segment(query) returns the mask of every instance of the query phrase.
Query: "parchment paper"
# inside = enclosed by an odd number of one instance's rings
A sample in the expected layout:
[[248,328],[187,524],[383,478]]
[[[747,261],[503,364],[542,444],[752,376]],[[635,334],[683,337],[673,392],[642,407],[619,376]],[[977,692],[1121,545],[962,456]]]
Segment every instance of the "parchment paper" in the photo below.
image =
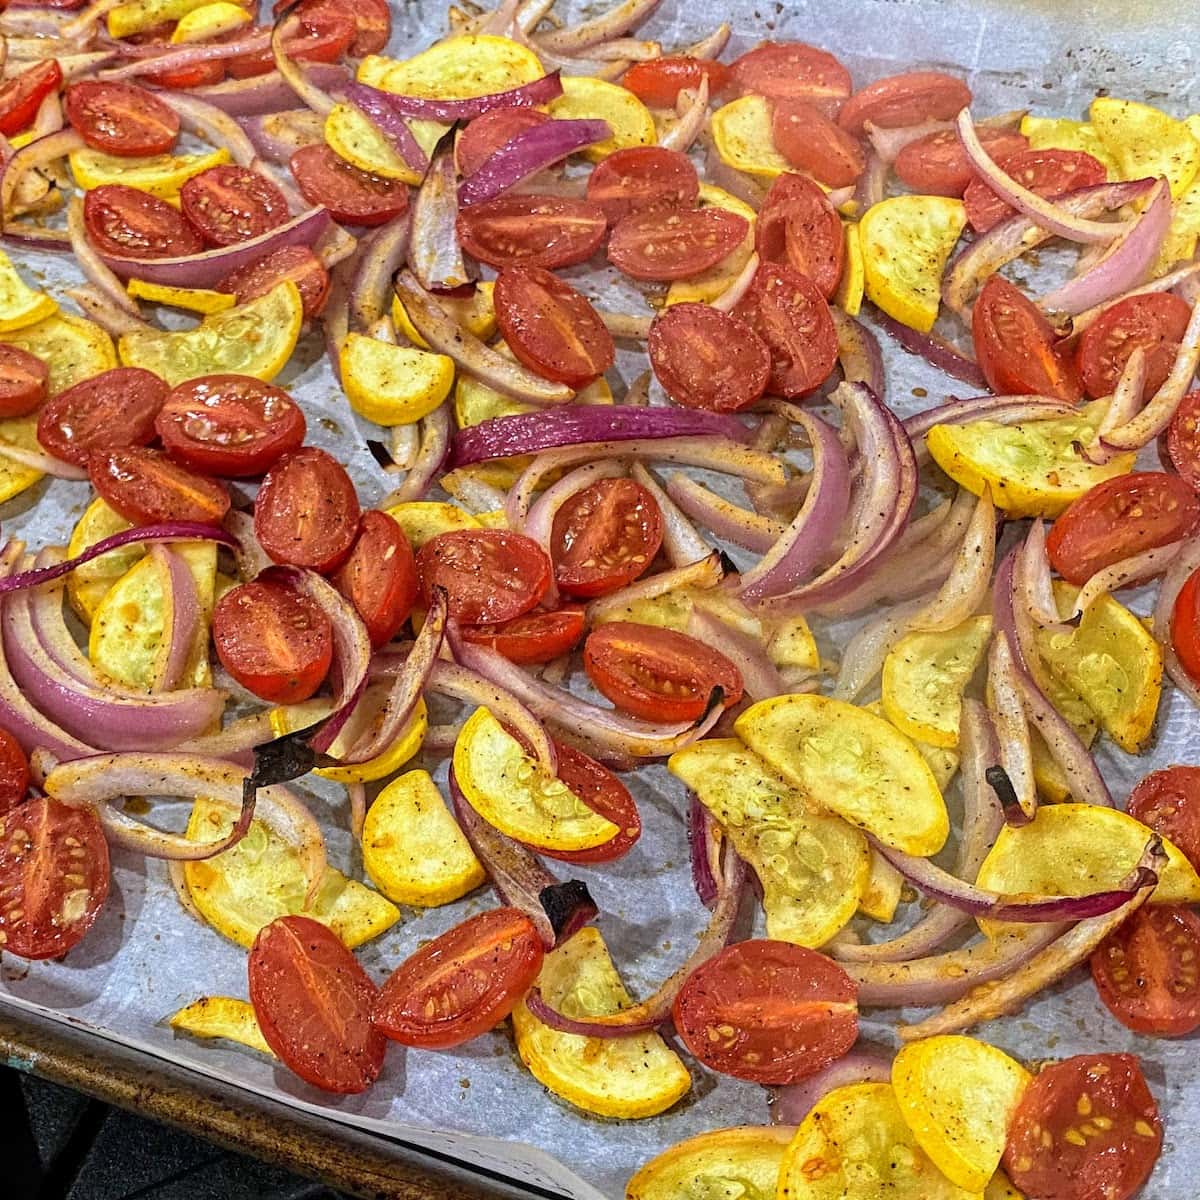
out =
[[[620,1196],[630,1173],[662,1148],[705,1129],[768,1120],[763,1090],[693,1067],[693,1093],[669,1113],[647,1121],[617,1122],[588,1117],[546,1094],[519,1063],[507,1031],[496,1031],[455,1052],[431,1053],[391,1048],[382,1077],[364,1097],[330,1099],[248,1050],[175,1037],[163,1022],[178,1008],[204,994],[246,995],[245,953],[181,911],[162,865],[117,851],[111,899],[93,931],[63,963],[25,965],[6,958],[0,969],[0,1005],[33,1010],[300,1108],[435,1150],[580,1200]],[[1082,116],[1095,90],[1150,101],[1182,116],[1197,106],[1193,43],[1200,32],[1200,13],[1194,4],[993,0],[971,4],[886,0],[755,4],[748,0],[667,0],[645,32],[671,47],[692,41],[725,18],[736,26],[735,53],[767,37],[807,40],[837,51],[859,83],[915,65],[965,70],[982,114],[1026,107],[1045,114]],[[660,766],[648,766],[631,782],[643,814],[645,834],[628,858],[601,871],[577,869],[600,906],[600,928],[633,995],[644,995],[686,955],[706,916],[693,896],[688,873],[681,786]],[[1104,1048],[1141,1054],[1164,1115],[1167,1148],[1145,1194],[1159,1200],[1193,1200],[1196,1157],[1190,1136],[1200,1096],[1194,1040],[1167,1042],[1135,1037],[1103,1012],[1088,981],[1079,974],[1019,1015],[980,1029],[979,1035],[1027,1060]],[[308,410],[310,436],[347,462],[367,504],[378,500],[388,486],[361,443],[378,432],[350,415],[314,339],[302,347],[282,379]],[[1119,800],[1146,771],[1175,761],[1200,761],[1200,725],[1195,712],[1171,690],[1163,701],[1156,747],[1136,761],[1102,743],[1101,764]],[[88,497],[85,484],[46,482],[0,509],[5,534],[64,544]],[[433,911],[405,910],[401,923],[357,953],[378,981],[421,942],[494,903],[483,890],[457,904]],[[889,403],[904,415],[964,389],[894,349],[884,336]],[[351,849],[342,789],[319,782],[305,792],[327,832],[331,864],[360,876],[361,866]],[[392,53],[412,53],[443,32],[444,9],[432,2],[401,7]],[[632,294],[603,269],[572,272],[590,293],[613,305]],[[69,260],[29,254],[17,260],[56,286],[78,281]],[[893,1013],[866,1013],[863,1036],[890,1045]],[[174,829],[186,821],[186,805],[163,811]],[[627,380],[643,367],[625,353],[619,365]]]

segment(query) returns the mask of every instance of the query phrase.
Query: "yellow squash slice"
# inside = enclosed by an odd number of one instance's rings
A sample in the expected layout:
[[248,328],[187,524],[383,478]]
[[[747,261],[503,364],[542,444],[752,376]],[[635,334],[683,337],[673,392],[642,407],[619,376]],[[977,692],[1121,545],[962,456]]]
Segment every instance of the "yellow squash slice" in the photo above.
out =
[[202,998],[176,1012],[170,1019],[169,1024],[174,1031],[205,1039],[222,1039],[232,1041],[273,1057],[273,1052],[263,1036],[251,1004],[245,1000],[229,997],[216,996]]
[[212,0],[131,0],[112,9],[107,16],[108,31],[111,37],[119,39],[154,28],[165,23],[180,20],[191,12],[208,4]]
[[904,889],[904,878],[889,861],[873,848],[870,852],[870,862],[868,879],[859,902],[859,911],[876,921],[890,923],[894,918]]
[[743,1126],[706,1132],[674,1145],[642,1166],[627,1184],[624,1200],[775,1200],[777,1182],[784,1153],[794,1134],[794,1128],[781,1126]]
[[859,223],[850,221],[845,223],[845,253],[843,273],[835,297],[835,304],[849,315],[855,316],[860,313],[865,291],[865,271]]
[[998,1170],[989,1182],[984,1194],[983,1200],[1026,1200],[1025,1196],[1013,1185],[1007,1176],[1002,1170]]
[[[438,303],[462,326],[480,340],[489,341],[496,332],[496,319],[493,301],[494,281],[479,281],[469,297],[438,296]],[[429,350],[429,345],[413,325],[399,297],[394,295],[392,305],[392,314],[395,325],[413,344],[422,349]]]
[[[691,1079],[682,1061],[656,1032],[609,1038],[593,1038],[554,1031],[534,1017],[523,1001],[511,1013],[519,1056],[536,1079],[556,1095],[583,1110],[602,1116],[629,1119],[654,1116],[670,1108],[690,1090]],[[614,1014],[630,1006],[631,1000],[618,975],[599,931],[588,925],[546,956],[536,983],[547,1003],[567,1016],[577,1018]]]
[[667,292],[666,305],[687,302],[710,303],[726,290],[745,266],[754,248],[756,212],[746,203],[724,190],[707,183],[700,183],[699,207],[718,207],[742,216],[748,223],[747,231],[741,243],[716,265],[696,275],[672,282]]
[[135,278],[128,281],[126,290],[131,298],[144,300],[148,302],[184,309],[208,315],[232,308],[237,303],[234,295],[206,289],[177,288],[142,281]]
[[1081,122],[1065,118],[1054,118],[1026,115],[1021,122],[1020,131],[1028,140],[1032,149],[1057,149],[1086,152],[1106,166],[1110,180],[1121,178],[1118,165],[1099,138],[1094,127],[1088,122]]
[[391,344],[351,332],[343,343],[340,355],[341,380],[350,406],[361,416],[383,426],[410,424],[427,415],[439,406],[448,394],[454,381],[455,369],[453,360],[446,356],[419,349]]
[[772,131],[772,119],[769,103],[763,96],[748,94],[716,109],[711,116],[711,127],[714,144],[723,163],[734,169],[769,181],[793,169],[788,160],[781,155],[775,147]]
[[541,78],[545,71],[533,51],[510,39],[489,35],[470,35],[444,39],[417,55],[399,62],[370,54],[363,59],[358,72],[358,81],[396,93],[442,99],[466,99],[510,90]]
[[[348,103],[337,103],[327,116],[323,130],[325,142],[337,155],[358,169],[375,176],[398,180],[410,186],[419,186],[423,175],[402,158],[394,145],[360,109]],[[414,120],[408,123],[415,140],[429,156],[448,127],[434,121]]]
[[[0,453],[0,504],[27,490],[43,478],[43,472],[18,462]],[[37,437],[37,415],[0,419],[0,444],[9,443],[19,448],[37,452],[43,452]]]
[[[90,624],[96,609],[113,584],[146,554],[146,545],[134,544],[113,551],[75,568],[67,578],[67,595],[73,609],[86,624]],[[67,551],[68,558],[74,558],[99,541],[131,527],[128,522],[107,505],[101,497],[96,497],[89,505],[73,529]]]
[[45,292],[35,291],[24,282],[7,256],[0,251],[0,332],[9,332],[22,329],[42,321],[56,313],[58,309],[58,303]]
[[591,162],[599,162],[617,150],[642,145],[654,145],[657,140],[653,119],[648,109],[633,93],[618,85],[585,75],[564,75],[561,79],[564,93],[552,101],[547,109],[553,119],[601,119],[607,121],[612,132],[609,138],[584,148],[580,153]]
[[200,154],[163,155],[141,158],[122,157],[86,147],[69,154],[70,169],[80,189],[90,190],[104,185],[117,184],[132,187],[164,200],[177,200],[181,188],[187,180],[204,171],[230,161],[229,151],[222,149]]
[[53,396],[77,383],[118,365],[117,355],[111,339],[105,331],[92,322],[72,314],[58,313],[35,324],[10,333],[0,334],[0,342],[16,345],[43,360],[49,366],[49,394]]
[[1200,145],[1186,124],[1151,106],[1134,101],[1101,96],[1092,101],[1089,112],[1091,125],[1096,135],[1117,165],[1121,178],[1132,179],[1163,176],[1167,178],[1173,199],[1179,199],[1195,179],[1200,165]]
[[172,32],[170,42],[177,44],[216,40],[250,23],[253,18],[245,8],[228,0],[218,0],[191,11],[180,20]]
[[456,530],[477,528],[481,525],[473,515],[453,504],[434,501],[410,501],[393,506],[384,510],[399,523],[414,551],[418,550],[428,541],[439,534]]
[[[1151,275],[1157,277],[1183,261],[1190,261],[1194,256],[1200,229],[1200,177],[1197,177],[1174,203],[1170,225]],[[1200,114],[1187,117],[1184,123],[1191,135],[1200,143]]]
[[[940,790],[944,793],[958,769],[960,759],[956,750],[932,745],[919,739],[911,738],[913,744],[924,759],[932,772]],[[876,701],[862,707],[876,715],[887,719],[881,703]]]

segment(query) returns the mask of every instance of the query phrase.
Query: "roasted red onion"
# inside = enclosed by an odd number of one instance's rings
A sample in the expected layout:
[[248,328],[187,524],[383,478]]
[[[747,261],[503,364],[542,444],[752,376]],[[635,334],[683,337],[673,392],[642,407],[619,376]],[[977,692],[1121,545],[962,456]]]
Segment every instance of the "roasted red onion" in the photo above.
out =
[[862,383],[877,395],[883,396],[885,388],[884,368],[880,346],[873,333],[857,320],[834,307],[832,311],[838,338],[838,357],[845,380],[850,383]]
[[[665,491],[655,476],[640,463],[634,462],[631,468],[631,476],[651,493],[659,507],[663,523],[662,549],[673,567],[682,567],[706,557],[711,553],[711,547],[700,535],[683,509],[669,493],[669,488]],[[630,401],[627,394],[626,405]]]
[[472,282],[457,234],[458,204],[456,194],[456,175],[452,145],[444,142],[435,155],[416,196],[411,213],[411,232],[408,245],[408,263],[421,287],[429,291],[451,291]]
[[855,1049],[828,1066],[797,1083],[772,1089],[768,1099],[772,1125],[798,1126],[820,1100],[830,1092],[839,1088],[861,1083],[889,1083],[891,1079],[891,1060],[877,1052]]

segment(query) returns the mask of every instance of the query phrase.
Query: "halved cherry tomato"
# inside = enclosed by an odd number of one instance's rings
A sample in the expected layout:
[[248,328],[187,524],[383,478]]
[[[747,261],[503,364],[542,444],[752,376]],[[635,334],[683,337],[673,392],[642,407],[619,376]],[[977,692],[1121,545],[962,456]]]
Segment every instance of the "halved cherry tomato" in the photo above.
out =
[[90,147],[113,155],[133,157],[162,154],[171,150],[178,137],[181,125],[179,116],[165,103],[145,88],[125,82],[82,81],[71,85],[65,94],[65,113],[70,123]]
[[1178,407],[1166,432],[1159,442],[1159,456],[1164,466],[1170,466],[1195,489],[1200,490],[1200,391],[1193,391],[1184,396]]
[[614,225],[629,213],[654,208],[694,208],[698,200],[699,182],[695,168],[684,153],[659,146],[637,146],[619,149],[594,168],[588,179],[587,199],[603,208],[610,225]]
[[327,452],[309,445],[280,458],[267,473],[255,501],[254,521],[256,535],[262,548],[275,562],[307,567],[321,573],[333,572],[345,561],[357,536],[361,512],[355,488],[343,466]]
[[[152,73],[146,73],[140,76],[143,82],[151,86],[174,90],[186,90],[197,87],[210,86],[223,82],[226,77],[226,64],[224,60],[208,60],[195,63],[189,66]],[[163,50],[176,49],[165,38],[161,43]]]
[[1186,856],[1193,866],[1200,868],[1200,767],[1175,765],[1151,773],[1142,779],[1132,791],[1127,806],[1128,813],[1148,827],[1164,835]]
[[526,107],[496,108],[471,120],[459,136],[454,149],[459,173],[464,178],[471,175],[498,150],[519,134],[549,121],[550,117],[539,110]]
[[1083,585],[1095,572],[1133,555],[1187,537],[1200,523],[1200,498],[1190,486],[1176,476],[1161,472],[1136,472],[1100,482],[1075,501],[1054,522],[1046,543],[1051,564],[1063,578],[1077,585]]
[[288,201],[276,184],[260,172],[233,164],[223,164],[208,169],[188,179],[181,188],[180,199],[184,216],[209,245],[219,247],[235,245],[257,237],[286,222],[289,217]]
[[791,99],[775,101],[772,117],[772,135],[776,149],[792,164],[833,189],[854,184],[865,168],[865,155],[860,143],[815,106],[804,100]]
[[431,604],[435,587],[446,589],[450,616],[464,624],[496,625],[510,621],[534,608],[550,586],[551,562],[540,545],[528,537],[505,530],[453,530],[433,537],[419,550],[416,561],[425,605]]
[[136,525],[182,521],[219,525],[229,510],[230,496],[224,485],[175,463],[160,451],[142,447],[93,451],[88,460],[89,479],[100,496],[121,516]]
[[1090,959],[1093,978],[1101,999],[1112,1014],[1123,1024],[1138,1033],[1178,1038],[1200,1028],[1200,917],[1184,906],[1154,906],[1142,906],[1101,943]]
[[1076,363],[1085,390],[1093,399],[1113,394],[1130,354],[1138,347],[1144,350],[1146,374],[1142,396],[1152,396],[1167,378],[1191,314],[1190,304],[1172,293],[1165,292],[1132,296],[1111,305],[1080,336]]
[[503,624],[477,627],[464,626],[461,631],[463,638],[470,643],[488,646],[512,662],[523,665],[547,663],[574,649],[582,637],[585,626],[585,610],[581,607],[567,606],[554,610],[529,612]]
[[662,542],[662,516],[654,496],[638,482],[625,478],[610,478],[597,481],[571,496],[556,512],[551,537],[551,554],[559,587],[575,596],[592,597],[615,591],[646,573]]
[[0,949],[21,958],[39,960],[60,957],[77,945],[94,923],[108,895],[110,880],[109,851],[102,826],[94,813],[86,807],[69,806],[44,796],[27,800],[0,817]]
[[348,559],[337,573],[334,582],[343,595],[353,603],[366,628],[374,646],[382,646],[391,640],[409,617],[417,596],[417,570],[412,548],[399,524],[387,513],[371,509],[362,514],[358,534]]
[[[298,32],[284,39],[284,48],[289,58],[303,62],[332,63],[338,61],[347,50],[357,34],[356,18],[339,7],[306,8],[298,13],[301,27]],[[227,61],[227,69],[230,76],[236,79],[248,78],[264,74],[274,69],[275,64],[270,48],[250,54],[244,54]],[[240,32],[238,36],[248,36]]]
[[700,209],[674,209],[634,212],[621,219],[612,231],[607,250],[608,260],[626,275],[638,280],[665,281],[689,277],[716,265],[741,243],[748,229],[748,221],[740,215],[719,207]]
[[27,797],[30,779],[29,762],[19,742],[8,730],[0,728],[0,815],[8,812],[24,802]]
[[759,265],[750,289],[734,309],[733,314],[752,328],[766,344],[771,356],[771,373],[767,391],[789,398],[797,397],[818,387],[829,377],[837,358],[837,336],[828,304],[818,287],[809,278],[782,264],[765,262]]
[[672,630],[630,622],[610,622],[592,631],[585,644],[583,665],[595,687],[616,706],[634,716],[653,721],[696,721],[705,713],[715,688],[721,689],[723,706],[729,707],[742,697],[743,687],[740,671],[728,658],[694,638]]
[[308,246],[286,246],[272,252],[258,261],[233,272],[216,285],[216,290],[234,295],[240,304],[267,294],[285,279],[291,279],[300,291],[305,318],[312,318],[320,315],[328,297],[331,284],[329,273],[317,255]]
[[755,245],[761,260],[785,263],[798,273],[809,278],[828,300],[835,293],[843,270],[845,239],[839,216],[822,191],[811,179],[786,172],[776,179],[763,202],[755,228]]
[[716,61],[678,55],[634,63],[621,78],[621,85],[638,97],[645,104],[653,108],[674,109],[680,92],[685,89],[696,90],[704,78],[708,79],[710,101],[728,86],[732,78],[731,68]]
[[568,284],[542,267],[524,265],[502,268],[495,282],[494,303],[498,326],[506,342],[518,360],[542,376],[579,390],[610,369],[615,359],[615,348],[612,336],[588,300]]
[[1176,598],[1171,623],[1171,641],[1180,663],[1192,680],[1200,687],[1200,571],[1196,571],[1186,582]]
[[[977,178],[955,129],[937,131],[912,141],[902,148],[892,167],[902,182],[917,192],[955,197],[963,196],[965,189]],[[1005,161],[1029,147],[1027,139],[1015,130],[980,127],[977,132],[980,141],[991,158],[999,163]]]
[[540,970],[545,951],[534,923],[517,908],[498,908],[470,917],[419,949],[398,967],[379,993],[371,1013],[375,1028],[387,1037],[407,1045],[437,1050],[458,1046],[495,1027],[508,1016],[532,984]]
[[1162,1130],[1158,1112],[1136,1056],[1128,1054],[1082,1054],[1045,1067],[1028,1085],[1010,1122],[1003,1164],[1013,1184],[1021,1191],[1042,1200],[1130,1200],[1149,1176],[1162,1149]]
[[43,100],[50,94],[58,89],[64,79],[62,71],[57,59],[50,59],[33,65],[12,78],[5,81],[0,88],[0,134],[11,136],[24,130],[32,123]]
[[554,269],[586,261],[595,253],[603,240],[607,225],[603,210],[589,201],[549,195],[507,194],[490,201],[470,206],[459,213],[457,227],[463,246],[473,257],[496,268],[520,264]]
[[204,247],[203,241],[178,211],[165,201],[140,190],[123,185],[109,184],[87,191],[84,203],[84,218],[89,241],[101,254],[142,259],[154,259],[185,256],[201,252]]
[[398,180],[388,179],[362,171],[347,162],[322,142],[301,148],[290,158],[289,167],[303,196],[310,204],[326,206],[335,220],[343,223],[367,226],[380,225],[404,213],[408,206],[408,188]]
[[615,861],[625,855],[637,841],[641,832],[640,813],[628,789],[611,771],[579,750],[555,740],[559,779],[588,807],[618,826],[620,831],[607,842],[587,850],[571,851],[555,851],[537,848],[539,854],[577,864],[590,864]]
[[853,1045],[858,1035],[857,986],[840,966],[813,950],[782,941],[755,939],[734,944],[694,970],[674,1002],[675,1029],[694,1056],[713,1070],[755,1083],[785,1085],[812,1075],[844,1055]]
[[155,437],[155,420],[169,389],[158,376],[141,368],[119,367],[101,373],[72,386],[48,401],[39,415],[37,435],[39,442],[51,455],[79,466],[86,466],[90,455],[95,451],[148,444]]
[[[355,36],[347,51],[351,57],[359,58],[369,54],[378,54],[386,47],[391,35],[392,22],[387,0],[355,0],[351,13],[356,26]],[[326,7],[339,11],[343,10],[344,0],[303,0],[300,12]],[[292,0],[276,0],[272,10],[277,17]]]
[[731,69],[735,80],[741,91],[760,94],[772,100],[801,100],[817,106],[828,115],[834,116],[851,92],[852,82],[849,72],[835,56],[813,46],[798,42],[785,43],[768,43],[747,52],[733,62]]
[[0,418],[26,415],[37,409],[47,398],[49,374],[48,366],[43,360],[16,345],[0,342]]
[[302,1079],[327,1091],[351,1095],[365,1091],[377,1077],[382,1067],[387,1042],[371,1024],[371,1013],[379,992],[351,952],[328,927],[306,916],[280,916],[260,930],[250,954],[248,968],[250,999],[264,1038],[281,1060]]
[[[1078,189],[1103,183],[1107,177],[1105,167],[1091,155],[1084,152],[1047,148],[1025,150],[999,161],[1005,172],[1039,196],[1052,199]],[[967,218],[975,232],[984,233],[1002,220],[1014,214],[1015,210],[1004,201],[979,177],[971,181],[963,194]]]
[[671,399],[682,406],[721,412],[735,412],[756,402],[762,396],[771,374],[771,354],[766,344],[745,321],[703,303],[679,303],[666,308],[652,323],[647,345],[652,371]]
[[950,120],[971,103],[972,95],[966,84],[953,76],[934,71],[919,71],[882,78],[857,92],[842,106],[837,119],[842,128],[854,134],[862,134],[867,121],[880,128],[893,128],[916,125],[929,120]]
[[997,274],[990,277],[982,289],[973,310],[972,327],[976,357],[990,388],[998,394],[1036,394],[1074,403],[1082,397],[1082,386],[1073,361],[1055,342],[1054,331],[1042,313],[1015,286]]

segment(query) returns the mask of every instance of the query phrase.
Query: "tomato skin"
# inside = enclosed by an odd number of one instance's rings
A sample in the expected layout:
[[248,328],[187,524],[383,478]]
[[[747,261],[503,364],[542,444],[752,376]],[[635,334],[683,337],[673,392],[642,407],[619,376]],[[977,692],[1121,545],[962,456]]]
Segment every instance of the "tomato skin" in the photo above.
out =
[[279,459],[266,474],[255,503],[254,519],[256,536],[265,552],[276,562],[306,567],[324,574],[334,571],[347,559],[358,531],[361,512],[355,488],[344,468],[326,452],[315,447],[304,447]]
[[375,1081],[382,1067],[387,1042],[371,1024],[370,1013],[379,992],[352,954],[329,928],[308,917],[284,916],[263,927],[256,938],[248,960],[249,996],[264,1037],[281,1061],[304,1080],[327,1091],[344,1094],[362,1093]]
[[438,535],[426,542],[415,557],[425,606],[432,603],[434,588],[441,587],[447,591],[449,615],[460,623],[478,625],[501,625],[533,609],[548,589],[552,571],[550,560],[540,545],[528,537],[505,530],[454,530]]
[[128,157],[150,156],[169,152],[177,141],[181,125],[179,116],[160,99],[143,87],[125,82],[82,81],[71,85],[65,94],[65,116],[90,148],[114,155]]
[[732,72],[729,67],[714,60],[705,60],[683,55],[678,55],[634,63],[621,78],[621,85],[630,91],[649,107],[671,109],[675,107],[680,90],[697,90],[702,79],[708,78],[710,100],[727,88],[732,79]]
[[198,173],[183,184],[180,193],[183,214],[209,246],[218,247],[236,245],[259,236],[289,220],[288,204],[281,190],[260,172],[233,164],[222,164]]
[[[1102,183],[1107,179],[1106,169],[1096,158],[1082,151],[1047,149],[1025,150],[999,161],[1003,169],[1020,183],[1044,198],[1052,199],[1077,189]],[[977,233],[984,233],[1016,211],[993,192],[982,179],[976,178],[969,183],[963,195],[968,221]]]
[[840,966],[812,950],[782,941],[757,939],[732,944],[692,972],[676,999],[673,1012],[677,1033],[694,1056],[711,1069],[756,1083],[781,1085],[807,1078],[847,1053],[858,1037],[857,986]]
[[585,624],[585,609],[577,606],[568,606],[549,611],[533,611],[500,625],[475,627],[463,626],[460,633],[467,642],[488,646],[512,662],[523,665],[548,663],[574,649],[583,635]]
[[1181,479],[1163,472],[1137,472],[1105,480],[1090,489],[1055,520],[1046,542],[1051,565],[1066,581],[1082,586],[1095,572],[1140,552],[1172,542],[1190,534],[1200,523],[1200,497]]
[[141,368],[117,367],[76,384],[50,399],[39,413],[37,432],[39,443],[53,456],[85,468],[90,455],[96,451],[147,444],[155,437],[155,420],[169,389],[157,375]]
[[682,303],[669,306],[651,324],[647,346],[653,373],[674,402],[685,407],[721,412],[735,412],[754,404],[762,396],[771,374],[771,354],[766,344],[746,322],[703,303]]
[[1193,391],[1184,396],[1160,445],[1160,460],[1164,447],[1171,467],[1195,489],[1200,490],[1200,391]]
[[1171,642],[1181,664],[1193,682],[1200,686],[1200,571],[1196,571],[1187,581],[1177,596],[1171,620]]
[[163,200],[125,185],[110,184],[87,191],[84,202],[84,217],[88,238],[101,254],[140,259],[154,259],[192,255],[203,251],[203,242],[181,214]]
[[517,265],[539,266],[551,270],[587,261],[599,249],[608,227],[603,210],[588,201],[548,195],[510,193],[460,211],[456,228],[463,246],[474,258],[497,269]]
[[782,98],[774,103],[772,117],[772,135],[776,149],[794,166],[808,173],[831,188],[845,187],[855,183],[865,168],[865,154],[860,143],[815,106],[803,100]]
[[[892,168],[903,183],[919,193],[959,197],[977,177],[954,129],[935,132],[919,138],[902,148],[895,160]],[[980,142],[994,161],[1003,162],[1027,148],[1028,140],[1016,130],[994,129],[982,127],[977,130]]]
[[161,452],[143,446],[94,451],[88,458],[88,474],[92,485],[110,507],[136,526],[181,521],[220,525],[229,510],[231,501],[227,489],[215,480],[197,474],[174,462]]
[[[145,84],[170,90],[188,90],[196,87],[211,86],[224,81],[226,77],[226,63],[221,60],[210,60],[177,69],[145,74],[140,77]],[[164,43],[164,49],[169,48],[169,43]]]
[[1130,796],[1127,807],[1128,814],[1168,838],[1194,866],[1200,866],[1200,766],[1173,765],[1165,769],[1150,773],[1137,784]]
[[[339,60],[349,47],[356,34],[356,23],[353,17],[338,8],[323,5],[300,12],[301,32],[288,38],[284,44],[288,57],[303,62],[333,63]],[[250,78],[274,70],[274,57],[268,49],[256,53],[246,54],[227,60],[228,75],[236,79]]]
[[845,237],[839,216],[820,188],[812,180],[786,172],[775,180],[765,198],[755,228],[755,246],[762,260],[785,263],[798,273],[811,279],[827,300],[837,291],[844,264]]
[[32,123],[43,100],[61,86],[63,79],[61,67],[55,58],[35,64],[4,83],[0,88],[0,134],[11,136],[20,132]]
[[615,861],[625,855],[637,841],[641,832],[641,820],[637,806],[625,785],[608,769],[577,749],[555,740],[559,777],[585,805],[620,827],[619,831],[612,839],[598,846],[578,851],[554,851],[539,847],[537,853],[563,861],[583,865]]
[[616,356],[613,338],[589,301],[571,286],[544,268],[525,265],[501,269],[495,282],[494,301],[497,323],[508,346],[519,361],[544,377],[580,390],[612,367]]
[[731,68],[734,79],[742,93],[756,93],[773,100],[802,100],[820,108],[830,116],[836,115],[841,105],[852,92],[851,75],[838,59],[825,51],[800,42],[784,43],[768,43],[747,52],[733,62]]
[[335,576],[334,582],[343,595],[353,603],[367,630],[373,646],[377,648],[392,640],[409,617],[417,596],[417,574],[415,558],[410,543],[396,520],[380,510],[367,510],[361,517],[358,535],[349,557]]
[[[356,26],[354,38],[348,49],[349,56],[357,58],[379,53],[386,47],[391,35],[392,22],[387,0],[356,0],[351,14]],[[300,11],[329,8],[340,12],[343,0],[302,0]],[[272,12],[276,17],[287,7],[290,0],[276,0]]]
[[610,236],[607,252],[609,262],[623,273],[635,279],[647,281],[665,281],[689,277],[715,266],[742,243],[749,224],[741,215],[716,207],[700,209],[650,210],[630,213],[617,223]]
[[714,689],[721,688],[723,706],[728,707],[740,700],[744,688],[739,670],[728,658],[694,638],[672,630],[628,622],[609,622],[592,631],[584,647],[584,667],[595,687],[617,707],[634,716],[653,721],[696,721],[706,712]]
[[856,92],[842,107],[838,115],[838,121],[842,128],[854,134],[862,134],[867,121],[880,128],[895,128],[914,125],[930,120],[950,120],[971,103],[972,93],[965,83],[955,77],[932,71],[917,71],[883,78]]
[[[21,959],[40,960],[61,957],[78,944],[94,923],[107,898],[110,882],[109,852],[103,829],[91,809],[66,805],[46,797],[34,797],[0,815],[0,947]],[[79,882],[65,880],[68,874],[79,877]]]
[[614,225],[629,213],[654,208],[694,208],[698,200],[699,182],[696,170],[685,154],[659,146],[637,146],[619,149],[596,166],[588,178],[587,199],[602,208],[610,225]]
[[0,727],[0,817],[24,802],[27,796],[30,779],[29,762],[19,742],[9,731]]
[[498,150],[519,134],[550,121],[550,116],[538,110],[526,107],[496,108],[470,120],[459,136],[455,148],[456,165],[461,176],[465,178],[473,174]]
[[261,699],[278,704],[295,704],[312,697],[330,670],[334,648],[331,620],[313,600],[276,580],[258,579],[231,588],[215,605],[212,624],[214,644],[222,664],[240,685]]
[[373,175],[360,170],[344,160],[323,142],[301,148],[294,153],[289,162],[289,168],[302,195],[311,205],[325,205],[335,220],[341,223],[366,226],[381,225],[404,213],[408,206],[408,190],[401,182]]
[[1181,298],[1169,292],[1131,296],[1108,307],[1081,335],[1077,351],[1077,366],[1086,393],[1094,399],[1112,395],[1130,355],[1137,346],[1144,350],[1146,374],[1142,397],[1152,396],[1167,378],[1190,317],[1190,306]]
[[45,362],[22,348],[11,344],[0,344],[0,417],[13,417],[26,415],[34,411],[46,400],[48,392],[49,372]]
[[266,295],[285,279],[291,279],[300,291],[305,317],[310,319],[320,315],[328,298],[331,285],[330,275],[318,256],[308,246],[285,246],[270,253],[266,257],[233,272],[216,285],[216,290],[235,295],[238,305]]
[[1013,285],[998,274],[990,277],[980,292],[972,316],[973,339],[977,359],[990,388],[998,394],[1038,394],[1074,404],[1082,397],[1082,387],[1073,360],[1055,345],[1054,330],[1038,309]]
[[[1129,1200],[1148,1178],[1162,1148],[1162,1130],[1157,1107],[1147,1086],[1137,1057],[1129,1054],[1090,1054],[1076,1056],[1045,1067],[1026,1088],[1010,1123],[1003,1165],[1015,1187],[1039,1200]],[[1079,1146],[1080,1102],[1084,1096],[1092,1130]],[[1096,1114],[1109,1122],[1103,1129],[1095,1125]]]
[[371,1016],[376,1029],[391,1039],[407,1045],[431,1049],[445,1049],[458,1046],[491,1029],[507,1017],[532,984],[541,968],[544,952],[538,932],[530,919],[516,908],[498,908],[467,919],[416,951],[397,968],[379,993]]

